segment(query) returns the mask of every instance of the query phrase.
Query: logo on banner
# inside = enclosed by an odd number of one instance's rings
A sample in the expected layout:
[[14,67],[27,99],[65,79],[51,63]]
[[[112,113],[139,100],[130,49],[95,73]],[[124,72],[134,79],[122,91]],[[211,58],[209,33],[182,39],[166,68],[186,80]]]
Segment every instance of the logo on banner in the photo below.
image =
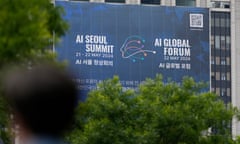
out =
[[130,59],[134,62],[136,62],[138,60],[144,60],[148,55],[148,53],[156,54],[156,51],[146,49],[144,43],[145,45],[145,41],[142,37],[135,35],[131,36],[129,36],[124,42],[121,48],[120,49],[120,50],[122,54],[122,58]]

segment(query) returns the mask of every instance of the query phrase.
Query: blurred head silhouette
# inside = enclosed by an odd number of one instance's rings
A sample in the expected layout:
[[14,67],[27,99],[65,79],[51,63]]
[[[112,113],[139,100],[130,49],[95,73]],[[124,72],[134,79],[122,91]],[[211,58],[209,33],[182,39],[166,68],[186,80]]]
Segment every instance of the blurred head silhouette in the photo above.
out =
[[0,139],[0,144],[4,144],[1,138]]
[[6,77],[5,76],[4,89],[5,95],[7,98],[13,111],[14,118],[19,126],[20,127],[19,134],[23,139],[28,137],[37,136],[44,136],[57,138],[62,136],[67,128],[69,127],[71,122],[72,122],[77,99],[76,97],[77,91],[73,82],[70,76],[67,72],[60,69],[55,66],[47,64],[42,64],[28,68],[16,68],[8,73]]

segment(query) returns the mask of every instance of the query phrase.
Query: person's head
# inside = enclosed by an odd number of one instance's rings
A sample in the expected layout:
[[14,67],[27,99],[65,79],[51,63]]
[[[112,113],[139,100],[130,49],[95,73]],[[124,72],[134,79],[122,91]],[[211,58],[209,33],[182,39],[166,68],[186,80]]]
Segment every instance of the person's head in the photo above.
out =
[[41,64],[30,68],[19,68],[12,71],[7,75],[4,85],[4,89],[5,95],[9,101],[11,107],[12,107],[14,114],[16,114],[16,118],[21,120],[20,127],[23,126],[33,134],[38,135],[61,136],[73,119],[74,109],[76,105],[77,97],[77,91],[75,86],[70,76],[67,72],[52,65]]

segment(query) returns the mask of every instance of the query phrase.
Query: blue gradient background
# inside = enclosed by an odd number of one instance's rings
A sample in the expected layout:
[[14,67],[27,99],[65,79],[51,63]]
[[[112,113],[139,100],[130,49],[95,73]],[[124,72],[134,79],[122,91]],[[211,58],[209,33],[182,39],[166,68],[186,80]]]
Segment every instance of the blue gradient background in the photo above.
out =
[[[68,22],[70,26],[69,30],[58,45],[56,45],[56,50],[60,61],[64,60],[68,60],[70,69],[74,71],[76,78],[104,80],[104,79],[111,78],[115,75],[119,76],[121,81],[142,81],[147,78],[154,78],[158,72],[163,75],[165,81],[169,78],[177,82],[181,82],[183,76],[191,76],[197,81],[210,82],[209,51],[209,10],[204,8],[180,7],[150,6],[113,4],[80,2],[56,1],[56,6],[61,6],[65,9],[65,13],[64,17]],[[114,45],[114,67],[99,66],[75,65],[75,52],[81,50],[81,53],[85,53],[84,44],[76,44],[75,42],[77,34],[82,34],[103,35],[107,36],[108,43]],[[164,38],[187,39],[190,41],[191,49],[191,70],[177,69],[161,69],[158,67],[160,62],[168,62],[163,59],[163,48],[158,47],[154,47],[155,38]],[[142,61],[133,62],[129,59],[123,59],[121,55],[120,49],[126,38],[133,35],[137,35],[141,37],[145,40],[145,49],[156,51],[156,54],[148,53],[148,56]],[[204,28],[192,30],[189,25],[189,13],[197,13],[203,14]],[[85,91],[80,99],[85,100],[87,91]],[[181,61],[169,61],[174,62],[181,63]]]

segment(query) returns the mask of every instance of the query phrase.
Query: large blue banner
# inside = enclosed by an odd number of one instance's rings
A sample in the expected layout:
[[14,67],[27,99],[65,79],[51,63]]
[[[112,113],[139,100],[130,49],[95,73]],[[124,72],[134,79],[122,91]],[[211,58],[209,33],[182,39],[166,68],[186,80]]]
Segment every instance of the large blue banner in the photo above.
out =
[[165,80],[169,78],[177,82],[181,81],[183,76],[191,76],[197,81],[202,81],[209,82],[210,73],[209,62],[209,13],[208,9],[202,8],[176,7],[154,6],[128,5],[66,1],[56,1],[56,6],[62,6],[67,14],[63,17],[68,21],[70,28],[66,35],[56,47],[56,50],[58,54],[59,60],[68,60],[69,66],[75,73],[75,80],[78,84],[78,88],[84,93],[81,99],[84,100],[88,91],[96,87],[97,83],[108,78],[112,78],[114,75],[118,75],[124,88],[136,88],[141,82],[147,78],[154,78],[157,73],[162,74]]

